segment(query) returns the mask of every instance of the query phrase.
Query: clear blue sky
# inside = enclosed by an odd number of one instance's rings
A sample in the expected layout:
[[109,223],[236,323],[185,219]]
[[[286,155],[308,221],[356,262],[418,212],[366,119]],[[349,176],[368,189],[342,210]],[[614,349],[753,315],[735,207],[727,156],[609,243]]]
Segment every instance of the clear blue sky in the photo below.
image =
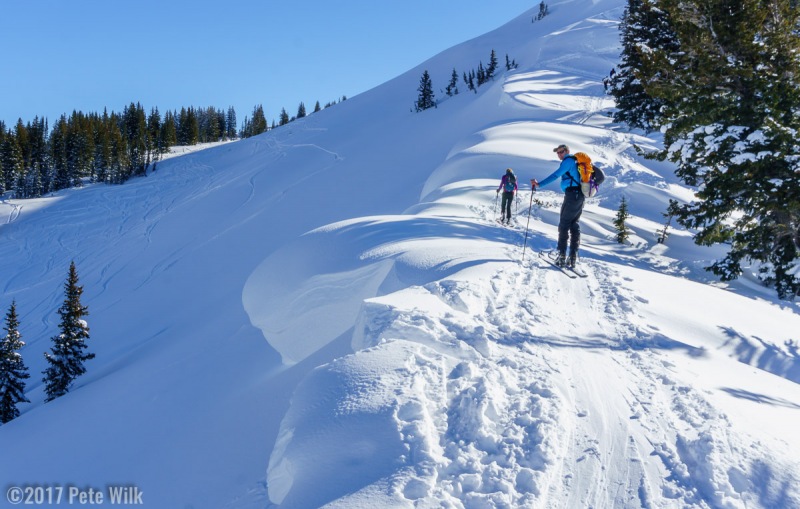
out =
[[235,108],[240,125],[256,104],[263,104],[268,120],[277,119],[282,106],[293,116],[302,100],[310,110],[318,99],[322,105],[343,96],[352,97],[396,76],[449,47],[488,32],[538,4],[539,0],[465,0],[444,2],[425,0],[284,0],[234,0],[230,2],[201,0],[15,0],[4,2],[0,11],[0,39],[4,51],[0,63],[0,118],[11,128],[20,117],[26,123],[38,115],[53,123],[61,114],[77,110],[85,112],[120,111],[128,104],[139,101],[147,111],[156,105],[163,112],[185,106]]

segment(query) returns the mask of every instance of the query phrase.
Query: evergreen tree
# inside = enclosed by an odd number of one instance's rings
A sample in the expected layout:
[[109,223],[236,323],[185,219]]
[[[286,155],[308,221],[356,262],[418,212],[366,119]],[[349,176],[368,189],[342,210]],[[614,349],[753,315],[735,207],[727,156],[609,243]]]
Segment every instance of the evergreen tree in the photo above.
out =
[[657,235],[657,243],[664,244],[669,234],[668,230],[670,226],[679,204],[676,200],[671,199],[666,213],[661,214],[665,217],[666,221],[664,225],[661,229],[656,231]]
[[111,146],[111,152],[112,156],[110,166],[107,171],[108,173],[108,182],[116,184],[122,184],[128,177],[128,169],[130,166],[128,155],[127,143],[120,126],[121,122],[120,118],[113,112],[109,118],[108,128]]
[[16,312],[16,303],[13,301],[6,317],[4,329],[6,333],[5,337],[0,341],[0,422],[6,423],[19,416],[18,403],[29,402],[24,393],[26,384],[24,380],[29,378],[30,376],[21,356],[18,352],[24,345],[19,332],[19,323]]
[[0,196],[5,193],[6,189],[5,182],[4,170],[3,159],[3,150],[7,136],[5,123],[0,119]]
[[52,173],[51,162],[49,157],[48,134],[49,133],[47,121],[43,118],[39,119],[37,116],[29,128],[31,148],[31,164],[32,182],[29,182],[29,189],[28,196],[35,197],[41,196],[51,190],[52,182]]
[[302,118],[306,116],[306,110],[305,106],[303,102],[300,102],[299,107],[298,105],[298,110],[296,118]]
[[456,69],[454,68],[452,73],[450,82],[446,88],[446,94],[449,96],[457,95],[459,93],[457,88],[458,76]]
[[236,137],[237,129],[237,119],[235,110],[231,105],[228,109],[226,117],[227,136],[230,140]]
[[279,125],[282,126],[287,125],[290,121],[289,115],[288,114],[285,109],[286,108],[282,108],[281,111],[279,118]]
[[742,274],[744,262],[756,262],[763,282],[774,286],[780,298],[792,298],[800,293],[800,150],[796,141],[800,126],[800,13],[795,0],[750,1],[712,0],[698,1],[660,0],[657,5],[667,16],[678,43],[650,48],[650,52],[642,55],[642,85],[648,95],[663,103],[657,123],[664,133],[664,149],[656,156],[677,163],[676,173],[686,184],[697,187],[696,201],[681,206],[676,215],[678,222],[697,231],[694,241],[701,245],[724,244],[729,248],[724,259],[716,261],[709,269],[723,280],[732,280]]
[[109,126],[110,120],[107,111],[104,111],[103,117],[100,125],[95,131],[95,138],[94,142],[95,150],[93,176],[92,180],[96,182],[109,182],[109,177],[108,170],[111,166],[113,157],[112,153],[111,136]]
[[163,122],[161,126],[161,132],[160,136],[164,144],[164,150],[168,151],[169,148],[178,144],[177,128],[176,123],[176,114],[173,112],[167,111]]
[[29,133],[21,118],[19,119],[15,127],[15,135],[22,157],[23,167],[26,168],[30,166],[31,152],[31,147]]
[[53,174],[52,191],[68,188],[73,179],[68,173],[66,140],[68,129],[66,116],[62,115],[54,126],[50,136],[50,158],[53,165]]
[[620,25],[622,45],[621,62],[610,81],[610,92],[615,99],[617,108],[614,114],[615,121],[648,131],[653,130],[662,109],[665,105],[665,99],[649,94],[645,89],[645,83],[654,83],[664,79],[669,79],[672,65],[660,58],[651,61],[648,57],[656,47],[667,56],[678,52],[679,44],[667,12],[660,9],[650,0],[629,0]]
[[542,0],[539,5],[539,11],[533,21],[542,20],[548,13],[549,15],[549,11],[548,7],[543,0]]
[[248,138],[252,136],[252,124],[248,116],[246,116],[242,123],[242,127],[240,133],[240,138]]
[[316,103],[313,112],[315,113],[321,111],[321,107],[319,101],[316,101]]
[[209,107],[204,109],[201,108],[198,112],[199,141],[204,143],[220,141],[221,133],[218,114],[214,107]]
[[216,111],[217,124],[219,128],[218,139],[223,141],[228,139],[227,132],[227,115],[221,109]]
[[617,242],[621,244],[626,241],[631,233],[625,222],[630,216],[627,202],[624,196],[623,196],[620,203],[617,214],[613,223],[617,232],[616,237]]
[[[147,161],[146,161],[148,141],[147,124],[144,109],[140,104],[131,103],[123,112],[122,118],[123,126],[123,134],[126,138],[128,154],[128,159],[129,167],[125,178],[145,174]],[[196,144],[196,137],[193,144]]]
[[83,353],[87,346],[85,342],[89,337],[89,327],[83,319],[88,313],[88,308],[82,305],[80,299],[83,292],[83,287],[78,285],[78,277],[74,261],[70,266],[68,278],[65,284],[65,300],[58,312],[61,317],[61,321],[59,326],[61,333],[52,338],[51,354],[45,353],[45,358],[50,365],[44,372],[45,391],[47,395],[46,401],[51,401],[67,393],[74,380],[86,372],[84,362],[95,357],[94,353]]
[[249,136],[253,136],[261,134],[267,131],[267,122],[264,111],[263,106],[259,104],[260,105],[255,106],[252,114],[252,118],[250,122]]
[[0,189],[3,192],[14,188],[16,182],[23,174],[24,164],[21,150],[18,143],[15,135],[9,132],[5,137],[0,148],[0,172],[3,176],[3,180],[0,184]]
[[485,81],[490,81],[494,79],[494,76],[498,66],[498,62],[496,54],[494,49],[492,49],[489,63],[487,67],[486,72]]
[[425,110],[430,108],[435,107],[434,95],[432,83],[428,71],[425,70],[421,78],[418,90],[419,93],[418,98],[415,104],[417,112]]
[[195,145],[199,142],[200,136],[200,132],[196,108],[190,106],[187,110],[187,121],[185,127],[185,138],[188,145]]
[[177,130],[177,139],[179,145],[196,145],[199,140],[199,126],[196,113],[193,107],[182,108],[178,117]]
[[165,143],[162,137],[161,126],[161,116],[158,108],[152,108],[147,120],[147,156],[146,161],[148,165],[152,162],[155,163],[160,159],[161,154],[166,152]]

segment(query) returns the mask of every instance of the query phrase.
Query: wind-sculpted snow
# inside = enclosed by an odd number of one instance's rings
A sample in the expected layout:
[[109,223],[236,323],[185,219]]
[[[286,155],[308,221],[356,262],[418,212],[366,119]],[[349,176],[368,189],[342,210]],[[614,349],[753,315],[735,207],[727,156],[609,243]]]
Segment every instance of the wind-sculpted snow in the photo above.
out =
[[[674,368],[683,358],[701,359],[724,344],[724,334],[683,339],[680,333],[662,334],[679,304],[664,306],[668,316],[647,318],[648,298],[625,286],[641,269],[621,270],[598,260],[585,261],[593,276],[586,281],[571,281],[534,259],[521,263],[512,261],[519,255],[519,232],[513,232],[505,261],[485,261],[428,283],[415,284],[363,303],[352,343],[356,353],[319,368],[297,391],[271,459],[268,477],[272,502],[284,507],[356,506],[363,496],[383,507],[437,506],[452,507],[772,507],[775,500],[797,501],[797,463],[765,443],[757,444],[709,400],[708,394]],[[729,294],[724,303],[731,310],[748,309],[748,301]],[[422,242],[403,252],[407,257],[430,248]],[[746,372],[747,367],[734,362],[727,369]]]
[[494,249],[498,258],[503,256],[502,238],[496,232],[443,217],[387,216],[340,223],[310,232],[265,260],[247,281],[243,295],[243,302],[253,324],[260,328],[270,345],[278,351],[288,364],[301,361],[335,339],[354,324],[364,299],[400,287],[424,283],[485,259]]

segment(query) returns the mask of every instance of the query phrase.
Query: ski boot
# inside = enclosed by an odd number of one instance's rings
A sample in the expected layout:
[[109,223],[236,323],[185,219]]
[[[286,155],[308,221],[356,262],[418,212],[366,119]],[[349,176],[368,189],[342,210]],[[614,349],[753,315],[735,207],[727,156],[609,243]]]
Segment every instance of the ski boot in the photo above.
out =
[[574,268],[576,264],[577,258],[577,253],[573,251],[574,252],[570,252],[570,254],[567,260],[566,265],[568,268]]

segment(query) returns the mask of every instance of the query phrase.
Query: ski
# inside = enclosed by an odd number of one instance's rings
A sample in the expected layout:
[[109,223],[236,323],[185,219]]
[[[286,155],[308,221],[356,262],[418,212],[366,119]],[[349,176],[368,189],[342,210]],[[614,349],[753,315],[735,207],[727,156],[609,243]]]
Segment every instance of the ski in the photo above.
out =
[[548,253],[544,252],[539,252],[540,257],[547,262],[570,278],[574,279],[578,277],[577,273],[574,272],[565,267],[557,265],[554,260],[550,257]]
[[581,269],[574,267],[560,266],[556,264],[554,259],[550,255],[552,252],[539,252],[541,258],[542,258],[549,263],[571,278],[587,278],[588,274]]
[[588,274],[581,269],[576,267],[571,267],[573,268],[567,268],[567,270],[569,270],[575,274],[580,278],[587,278]]

